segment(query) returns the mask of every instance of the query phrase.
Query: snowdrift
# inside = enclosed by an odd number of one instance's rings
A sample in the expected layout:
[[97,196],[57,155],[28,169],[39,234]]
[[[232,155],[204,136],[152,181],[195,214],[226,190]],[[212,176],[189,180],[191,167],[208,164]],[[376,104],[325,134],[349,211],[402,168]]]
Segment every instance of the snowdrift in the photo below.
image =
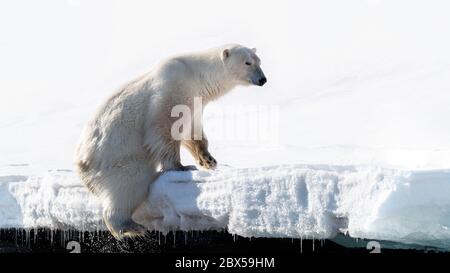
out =
[[[164,232],[172,230],[208,230],[226,229],[231,233],[247,237],[287,237],[309,239],[319,239],[334,238],[337,234],[344,233],[356,238],[366,238],[450,249],[450,170],[433,170],[423,171],[399,170],[359,166],[299,165],[280,166],[240,169],[221,167],[216,171],[169,172],[161,176],[151,187],[148,200],[134,215],[135,220],[152,229]],[[10,176],[0,177],[0,228],[12,227],[31,228],[43,227],[63,229],[93,230],[106,229],[101,220],[101,203],[83,187],[74,173],[70,171],[51,171],[42,177]]]

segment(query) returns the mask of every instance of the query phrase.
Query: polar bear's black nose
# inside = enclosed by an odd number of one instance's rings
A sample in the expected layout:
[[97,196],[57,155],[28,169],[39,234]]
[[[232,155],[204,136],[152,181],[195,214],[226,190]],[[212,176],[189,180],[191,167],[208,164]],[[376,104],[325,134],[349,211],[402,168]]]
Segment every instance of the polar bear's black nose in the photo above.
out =
[[259,86],[263,86],[267,81],[268,80],[264,77],[262,78],[260,78],[258,82]]

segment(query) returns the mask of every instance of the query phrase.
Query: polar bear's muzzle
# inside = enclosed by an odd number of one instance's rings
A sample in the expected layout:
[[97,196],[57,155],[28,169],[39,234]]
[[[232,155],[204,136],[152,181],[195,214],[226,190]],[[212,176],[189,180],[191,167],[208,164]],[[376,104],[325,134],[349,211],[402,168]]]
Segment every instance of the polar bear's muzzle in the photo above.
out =
[[252,84],[260,86],[263,86],[267,81],[267,79],[264,74],[261,68],[257,67],[253,72],[251,76],[251,80]]

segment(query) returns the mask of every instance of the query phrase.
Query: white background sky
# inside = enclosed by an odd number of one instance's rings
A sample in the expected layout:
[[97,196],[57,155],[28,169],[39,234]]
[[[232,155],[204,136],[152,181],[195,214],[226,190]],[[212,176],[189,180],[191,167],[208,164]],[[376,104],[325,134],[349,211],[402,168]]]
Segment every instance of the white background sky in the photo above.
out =
[[289,125],[283,125],[286,145],[365,145],[398,147],[403,146],[435,149],[450,146],[450,125],[448,121],[450,45],[450,5],[448,1],[385,1],[379,0],[313,1],[154,1],[18,0],[0,2],[0,134],[3,139],[0,145],[1,162],[16,163],[28,157],[36,161],[45,155],[55,162],[70,162],[74,143],[81,127],[98,104],[116,88],[127,81],[147,71],[159,60],[176,53],[199,50],[227,43],[238,43],[257,48],[269,82],[262,88],[238,89],[224,99],[223,104],[228,102],[285,104],[299,102],[290,112]]

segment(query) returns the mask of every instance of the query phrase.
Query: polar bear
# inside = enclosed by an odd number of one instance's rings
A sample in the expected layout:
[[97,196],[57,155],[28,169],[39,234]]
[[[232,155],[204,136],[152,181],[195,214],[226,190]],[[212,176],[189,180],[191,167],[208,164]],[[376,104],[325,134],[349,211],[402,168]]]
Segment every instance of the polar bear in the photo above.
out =
[[[84,129],[75,154],[75,170],[89,190],[101,199],[103,207],[103,218],[108,228],[116,238],[139,235],[145,232],[145,228],[132,220],[133,213],[147,198],[151,182],[156,180],[161,173],[171,170],[185,170],[196,169],[192,166],[183,166],[180,161],[180,145],[185,145],[200,166],[207,169],[214,169],[217,163],[208,150],[208,142],[202,130],[191,138],[175,139],[170,130],[176,118],[172,116],[171,109],[178,105],[185,105],[192,108],[196,97],[202,98],[202,108],[209,102],[220,97],[238,85],[256,85],[261,86],[266,83],[266,78],[260,67],[261,62],[255,50],[236,44],[232,44],[196,53],[175,56],[164,61],[151,71],[127,84],[107,100],[100,108]],[[191,111],[192,120],[200,111]]]

